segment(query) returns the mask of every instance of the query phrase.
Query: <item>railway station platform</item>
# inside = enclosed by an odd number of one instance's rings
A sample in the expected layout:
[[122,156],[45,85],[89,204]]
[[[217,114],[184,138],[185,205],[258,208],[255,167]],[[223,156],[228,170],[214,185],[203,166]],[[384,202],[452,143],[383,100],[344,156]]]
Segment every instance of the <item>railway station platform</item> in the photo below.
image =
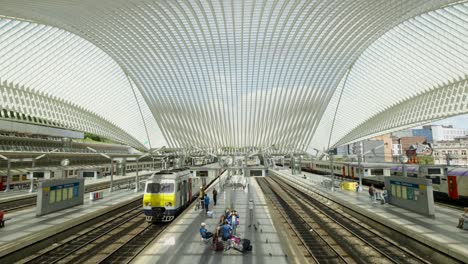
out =
[[[140,253],[132,263],[208,263],[267,263],[271,264],[282,263],[301,263],[293,260],[294,254],[289,253],[288,245],[284,242],[283,235],[284,230],[277,230],[274,225],[262,191],[253,177],[246,177],[247,185],[245,190],[241,187],[233,189],[226,184],[223,190],[217,182],[214,186],[218,191],[218,204],[213,207],[212,192],[211,187],[208,192],[211,200],[209,209],[213,211],[213,218],[207,218],[203,210],[194,210],[194,203],[182,214],[151,244],[147,246],[145,250]],[[202,241],[199,233],[200,223],[205,222],[209,231],[214,232],[220,217],[230,207],[236,210],[240,216],[240,224],[237,228],[237,236],[251,240],[252,251],[242,253],[232,248],[226,251],[213,251],[210,240],[206,242]],[[249,199],[254,200],[254,208],[251,222],[249,212]]]
[[[468,231],[456,228],[459,216],[463,213],[462,210],[458,210],[442,206],[435,205],[435,217],[433,218],[415,213],[405,209],[388,204],[373,203],[368,194],[368,188],[364,185],[364,190],[360,192],[341,190],[332,191],[324,187],[320,184],[324,179],[329,180],[329,176],[324,176],[303,172],[299,175],[292,175],[291,170],[276,170],[270,171],[270,175],[277,175],[298,184],[302,187],[309,188],[346,208],[354,211],[384,225],[389,228],[414,239],[421,243],[438,250],[459,260],[464,263],[468,263]],[[305,174],[306,179],[302,178]]]
[[108,189],[104,191],[103,199],[91,201],[88,194],[84,196],[84,204],[42,216],[36,216],[36,206],[25,209],[8,213],[5,217],[10,218],[6,223],[4,228],[0,229],[0,258],[20,248],[26,247],[46,238],[92,219],[121,206],[129,203],[135,200],[141,201],[143,191],[135,193],[134,190],[126,190],[122,189],[110,193]]
[[[7,192],[0,191],[0,204],[6,202],[14,201],[15,200],[19,200],[31,197],[35,197],[37,192],[36,191],[31,193],[27,190],[11,190]],[[118,183],[123,184],[127,181],[133,183],[131,182],[135,180],[136,172],[131,172],[124,176],[118,176],[114,175],[114,180],[115,184],[118,190]],[[85,178],[85,186],[97,186],[101,184],[110,182],[110,176],[105,176],[99,179],[89,178]],[[139,177],[143,177],[151,175],[152,171],[139,171]]]

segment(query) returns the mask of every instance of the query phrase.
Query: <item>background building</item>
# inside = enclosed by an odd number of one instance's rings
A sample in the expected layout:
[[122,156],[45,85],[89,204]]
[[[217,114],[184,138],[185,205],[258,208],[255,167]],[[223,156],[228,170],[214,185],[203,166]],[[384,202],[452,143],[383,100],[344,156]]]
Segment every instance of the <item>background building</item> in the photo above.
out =
[[460,128],[454,128],[450,125],[451,126],[432,125],[431,128],[433,141],[447,141],[454,140],[457,138],[462,137],[468,135],[468,129]]
[[468,137],[463,137],[457,138],[453,141],[440,141],[434,142],[433,147],[433,151],[434,163],[437,164],[463,165],[468,165],[467,157],[468,147]]
[[462,128],[455,128],[451,125],[426,125],[421,128],[417,129],[410,129],[394,132],[392,135],[399,138],[408,137],[412,137],[416,136],[417,137],[421,136],[425,138],[427,143],[431,143],[435,141],[445,141],[454,140],[455,138],[464,136],[468,135],[468,129]]

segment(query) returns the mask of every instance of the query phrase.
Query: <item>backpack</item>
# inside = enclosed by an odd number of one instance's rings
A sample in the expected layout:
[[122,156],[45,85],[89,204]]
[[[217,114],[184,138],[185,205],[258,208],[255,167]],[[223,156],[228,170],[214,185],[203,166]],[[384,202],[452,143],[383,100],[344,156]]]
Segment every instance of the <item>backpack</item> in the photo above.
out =
[[243,250],[244,251],[251,251],[252,249],[251,241],[248,239],[242,239],[241,242]]

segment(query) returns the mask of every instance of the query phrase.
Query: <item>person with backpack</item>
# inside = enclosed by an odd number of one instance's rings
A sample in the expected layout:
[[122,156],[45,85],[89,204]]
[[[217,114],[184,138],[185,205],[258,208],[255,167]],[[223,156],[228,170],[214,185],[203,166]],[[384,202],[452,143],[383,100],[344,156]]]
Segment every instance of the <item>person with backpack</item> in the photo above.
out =
[[232,230],[231,226],[230,226],[228,221],[226,220],[224,224],[222,225],[220,230],[221,236],[222,241],[226,244],[228,245],[224,247],[224,250],[228,250],[229,248],[229,239],[230,239],[232,234]]

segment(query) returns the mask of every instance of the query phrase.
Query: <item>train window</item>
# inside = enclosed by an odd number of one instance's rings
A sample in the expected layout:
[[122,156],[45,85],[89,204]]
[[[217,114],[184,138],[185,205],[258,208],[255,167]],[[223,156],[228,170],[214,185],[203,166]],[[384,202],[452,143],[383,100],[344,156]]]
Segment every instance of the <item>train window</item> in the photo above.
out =
[[440,176],[437,176],[432,178],[432,183],[435,184],[440,184]]
[[12,181],[15,181],[13,182],[19,181],[19,175],[14,175],[13,174]]
[[440,173],[440,168],[428,168],[428,174],[440,174],[441,172]]
[[149,193],[173,193],[174,191],[174,184],[172,183],[161,183],[163,184],[157,183],[150,183],[147,185],[147,189],[146,192]]
[[372,175],[377,175],[375,176],[384,175],[383,169],[373,169],[372,171]]

